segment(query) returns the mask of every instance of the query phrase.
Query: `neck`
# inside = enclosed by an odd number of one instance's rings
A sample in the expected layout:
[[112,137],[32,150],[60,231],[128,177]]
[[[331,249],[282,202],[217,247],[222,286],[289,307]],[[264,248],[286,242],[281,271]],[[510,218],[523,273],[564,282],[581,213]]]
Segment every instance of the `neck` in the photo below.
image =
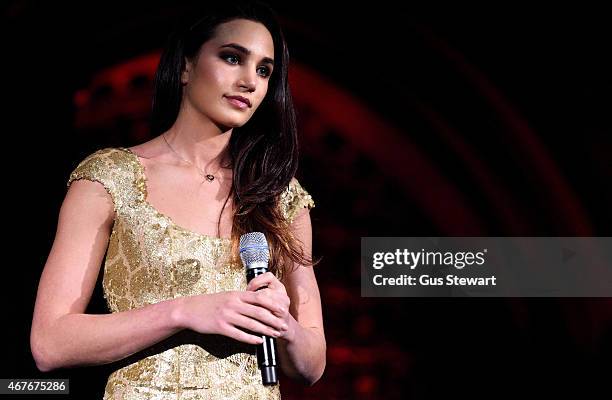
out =
[[196,122],[194,117],[187,116],[186,113],[180,113],[175,123],[164,135],[170,146],[184,158],[191,162],[202,170],[211,171],[216,171],[226,164],[229,157],[227,150],[228,143],[233,129],[222,131],[218,126],[208,119],[199,118]]

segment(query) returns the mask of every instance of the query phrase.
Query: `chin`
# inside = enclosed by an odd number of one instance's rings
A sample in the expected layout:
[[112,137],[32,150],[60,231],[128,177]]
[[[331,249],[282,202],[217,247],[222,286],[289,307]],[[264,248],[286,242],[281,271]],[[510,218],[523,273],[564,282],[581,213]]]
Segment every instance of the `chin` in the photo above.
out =
[[221,125],[227,126],[230,128],[238,128],[243,126],[249,121],[250,117],[246,118],[242,117],[243,118],[227,118],[220,121]]
[[225,132],[230,130],[234,128],[239,128],[245,125],[247,121],[243,120],[237,120],[233,119],[227,120],[221,120],[216,122],[216,124],[220,129],[221,131]]
[[238,128],[244,126],[251,118],[252,114],[249,114],[237,111],[224,109],[219,109],[212,112],[207,113],[207,117],[224,132],[233,128]]

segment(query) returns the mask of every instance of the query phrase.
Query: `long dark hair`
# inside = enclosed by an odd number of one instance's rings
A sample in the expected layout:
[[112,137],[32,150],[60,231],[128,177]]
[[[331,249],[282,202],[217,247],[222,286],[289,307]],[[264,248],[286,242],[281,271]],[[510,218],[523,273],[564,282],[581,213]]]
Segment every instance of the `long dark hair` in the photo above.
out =
[[270,249],[270,270],[282,276],[286,265],[291,265],[295,262],[302,265],[313,265],[312,260],[305,258],[301,247],[293,236],[279,206],[280,195],[285,190],[297,171],[299,154],[295,112],[288,82],[289,54],[284,36],[275,13],[267,4],[257,1],[225,1],[209,8],[203,18],[190,21],[170,36],[163,52],[155,75],[151,131],[154,136],[164,133],[174,124],[178,115],[182,98],[181,74],[185,67],[185,58],[192,60],[196,58],[202,45],[214,36],[216,27],[220,24],[237,19],[248,19],[263,24],[271,34],[274,44],[274,69],[268,85],[268,91],[261,105],[248,122],[241,127],[233,129],[228,145],[229,164],[233,169],[233,179],[231,191],[236,209],[233,216],[232,237],[232,254],[237,261],[239,236],[252,230],[266,233]]

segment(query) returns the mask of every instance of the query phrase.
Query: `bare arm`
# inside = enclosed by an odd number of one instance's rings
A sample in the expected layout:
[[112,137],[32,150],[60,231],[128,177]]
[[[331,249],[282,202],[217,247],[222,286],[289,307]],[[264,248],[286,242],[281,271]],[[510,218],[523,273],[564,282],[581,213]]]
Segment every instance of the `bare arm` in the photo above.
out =
[[101,184],[85,180],[72,182],[61,208],[55,239],[40,280],[34,311],[30,340],[32,352],[38,368],[42,371],[68,366],[105,364],[125,358],[170,336],[181,329],[176,322],[175,314],[178,299],[159,303],[124,312],[100,315],[84,314],[94,288],[111,231],[114,214],[112,199]]
[[[310,385],[314,384],[320,379],[324,372],[326,364],[326,341],[324,332],[321,301],[319,289],[313,267],[307,267],[300,265],[296,265],[295,271],[286,276],[283,283],[291,300],[289,311],[293,318],[289,321],[293,322],[289,328],[290,334],[286,340],[280,339],[279,344],[279,354],[283,371],[287,375],[297,378]],[[312,254],[312,232],[310,214],[307,208],[303,208],[298,214],[292,224],[292,230],[295,236],[303,245],[304,254],[310,258]]]
[[[323,375],[326,364],[326,343],[323,325],[320,294],[313,268],[300,265],[296,265],[295,271],[287,274],[280,283],[271,272],[260,275],[249,282],[247,289],[254,291],[260,288],[264,288],[256,292],[262,296],[266,296],[273,302],[267,307],[278,316],[272,326],[277,326],[280,333],[277,341],[279,353],[280,365],[284,374],[309,385],[316,383]],[[302,242],[304,253],[307,257],[311,256],[312,238],[310,217],[307,209],[302,209],[292,224],[291,228],[296,239]]]

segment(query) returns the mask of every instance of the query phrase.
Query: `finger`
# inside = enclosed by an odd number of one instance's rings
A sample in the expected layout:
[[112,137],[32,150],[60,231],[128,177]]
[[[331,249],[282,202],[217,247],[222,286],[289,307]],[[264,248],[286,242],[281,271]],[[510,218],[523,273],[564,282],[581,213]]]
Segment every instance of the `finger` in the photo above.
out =
[[255,305],[245,304],[243,309],[242,315],[247,317],[258,321],[273,329],[282,331],[287,329],[287,325],[283,319],[276,315],[272,313],[269,309],[261,307]]
[[286,292],[282,291],[261,290],[256,292],[262,305],[268,309],[274,314],[279,317],[284,317],[288,313],[290,304],[290,299]]
[[273,289],[277,288],[280,283],[276,277],[272,272],[267,272],[254,278],[249,282],[247,286],[247,290],[254,291],[266,286]]
[[229,326],[225,335],[232,338],[245,343],[257,345],[263,343],[263,340],[261,336],[250,334],[243,331],[235,327]]
[[237,327],[243,328],[256,333],[273,337],[278,337],[281,333],[276,329],[261,322],[256,319],[250,318],[247,316],[242,315],[238,315],[234,320],[233,324]]
[[254,278],[249,282],[248,286],[252,287],[253,288],[257,288],[266,285],[273,284],[276,279],[275,275],[270,272],[267,272]]
[[[288,310],[288,306],[287,301],[280,301],[276,298],[268,294],[264,291],[254,292],[246,292],[242,298],[245,305],[251,304],[250,305],[262,307],[270,312],[280,316],[284,315]],[[285,294],[285,299],[288,300],[288,298]]]

